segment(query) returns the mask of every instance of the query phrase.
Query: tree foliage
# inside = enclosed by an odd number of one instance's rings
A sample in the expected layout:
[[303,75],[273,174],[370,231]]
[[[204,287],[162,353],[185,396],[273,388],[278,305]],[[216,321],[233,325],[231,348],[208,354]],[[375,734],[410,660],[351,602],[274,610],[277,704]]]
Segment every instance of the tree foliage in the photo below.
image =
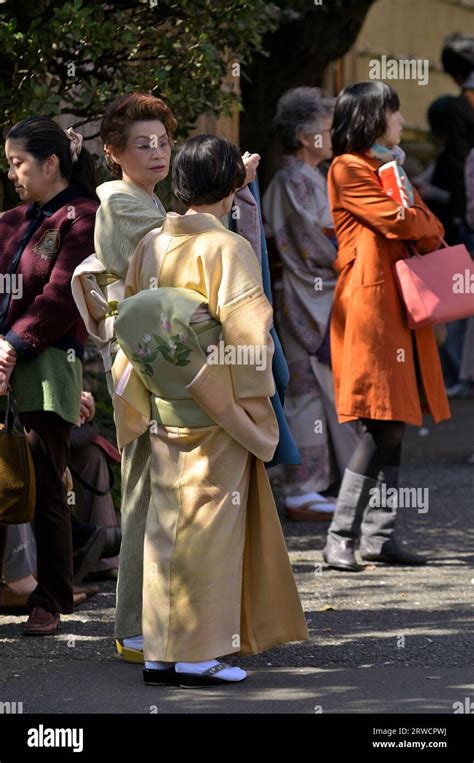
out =
[[264,187],[273,171],[269,158],[273,152],[272,121],[278,99],[288,89],[303,85],[320,87],[325,70],[329,63],[343,57],[353,45],[370,8],[376,0],[323,0],[320,5],[314,0],[275,0],[278,7],[278,27],[264,35],[262,43],[266,55],[258,52],[243,70],[242,91],[244,112],[241,121],[241,144],[250,150],[260,152],[265,157],[259,169],[260,178]]
[[221,87],[231,62],[249,61],[254,52],[262,52],[261,40],[264,33],[274,28],[277,22],[275,6],[263,0],[145,0],[114,0],[108,3],[89,0],[8,0],[0,6],[0,119],[4,127],[33,113],[72,114],[74,126],[78,127],[101,117],[106,104],[117,95],[132,91],[152,92],[164,98],[176,114],[183,135],[200,113],[225,113],[235,97],[232,87]]

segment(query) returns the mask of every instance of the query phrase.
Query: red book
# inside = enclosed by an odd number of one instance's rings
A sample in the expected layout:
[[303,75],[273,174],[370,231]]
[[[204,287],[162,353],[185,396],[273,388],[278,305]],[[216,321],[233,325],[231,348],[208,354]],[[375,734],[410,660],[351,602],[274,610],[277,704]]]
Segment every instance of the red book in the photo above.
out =
[[400,206],[409,207],[410,205],[400,172],[398,163],[395,161],[391,161],[378,168],[378,173],[384,192],[395,200]]

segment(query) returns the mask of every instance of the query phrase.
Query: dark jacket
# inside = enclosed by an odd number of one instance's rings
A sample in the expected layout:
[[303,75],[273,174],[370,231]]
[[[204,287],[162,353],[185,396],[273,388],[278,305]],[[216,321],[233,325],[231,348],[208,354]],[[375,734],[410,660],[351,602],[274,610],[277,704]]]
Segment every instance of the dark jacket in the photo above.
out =
[[451,216],[456,217],[464,217],[466,213],[466,197],[464,172],[466,159],[470,151],[474,146],[474,109],[465,96],[463,95],[453,99],[449,106],[449,111],[447,119],[448,127],[448,137],[446,151],[447,181],[451,196]]
[[70,284],[74,268],[94,251],[94,225],[97,202],[83,196],[78,188],[70,186],[41,207],[37,204],[19,206],[4,213],[0,218],[0,275],[17,274],[16,284],[22,286],[17,299],[11,295],[7,280],[2,279],[4,288],[0,288],[0,332],[15,349],[19,358],[31,359],[50,346],[66,350],[73,349],[78,357],[82,359],[87,333],[72,296]]

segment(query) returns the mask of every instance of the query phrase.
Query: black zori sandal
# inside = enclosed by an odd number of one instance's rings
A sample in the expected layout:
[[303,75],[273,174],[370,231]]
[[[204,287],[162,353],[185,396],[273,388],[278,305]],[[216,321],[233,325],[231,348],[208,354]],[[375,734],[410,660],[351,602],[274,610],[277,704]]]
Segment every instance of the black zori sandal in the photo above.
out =
[[143,668],[143,676],[145,684],[150,685],[175,685],[179,683],[177,674],[173,665],[173,667],[161,670],[157,669],[151,669]]
[[233,666],[227,663],[219,662],[218,664],[200,673],[189,673],[177,672],[175,676],[179,677],[177,682],[181,688],[193,688],[208,687],[214,685],[234,685],[238,683],[242,683],[248,676],[238,681],[233,681],[220,678],[215,674],[227,668],[232,668]]

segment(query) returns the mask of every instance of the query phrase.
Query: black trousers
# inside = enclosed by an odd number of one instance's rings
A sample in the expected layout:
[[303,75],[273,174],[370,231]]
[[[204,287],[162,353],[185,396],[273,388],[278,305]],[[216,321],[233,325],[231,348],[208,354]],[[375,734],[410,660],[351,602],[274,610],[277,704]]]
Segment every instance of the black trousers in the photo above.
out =
[[350,471],[375,479],[381,469],[385,466],[400,466],[403,436],[405,432],[405,422],[362,419],[363,433],[359,444],[354,452],[348,465]]
[[30,610],[37,605],[53,613],[63,613],[68,614],[73,612],[73,568],[71,522],[63,476],[69,460],[69,448],[71,424],[52,412],[39,411],[20,414],[25,428],[32,453],[35,470],[37,492],[34,525],[37,547],[37,572],[38,586],[29,597],[28,604]]

